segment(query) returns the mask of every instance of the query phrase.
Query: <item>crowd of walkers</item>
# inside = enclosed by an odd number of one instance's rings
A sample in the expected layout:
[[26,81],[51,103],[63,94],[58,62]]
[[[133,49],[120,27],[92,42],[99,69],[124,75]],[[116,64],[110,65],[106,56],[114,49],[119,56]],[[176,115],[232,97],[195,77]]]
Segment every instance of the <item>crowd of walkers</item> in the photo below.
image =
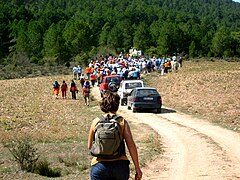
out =
[[[65,99],[66,99],[68,87],[68,86],[64,79],[61,85],[57,82],[59,81],[55,81],[53,85],[53,91],[56,97],[57,100],[58,98],[58,96],[61,89],[62,94],[62,98]],[[90,84],[88,80],[86,78],[83,83],[81,85],[82,94],[85,102],[85,105],[89,106],[90,88]],[[79,90],[76,83],[75,84],[74,78],[69,85],[70,86],[70,90],[72,98],[72,99],[76,100],[77,98],[77,94],[79,91]]]
[[[78,88],[80,86],[84,100],[85,105],[89,106],[90,87],[99,86],[102,82],[104,76],[111,75],[119,75],[122,80],[129,79],[141,79],[141,75],[155,71],[163,75],[173,71],[177,71],[182,65],[182,59],[174,56],[171,58],[153,58],[149,59],[141,58],[122,58],[124,57],[115,58],[110,56],[105,58],[101,57],[99,59],[93,60],[89,63],[85,69],[85,74],[84,74],[80,65],[73,67],[73,78],[70,84],[70,91],[72,95],[72,99],[77,100],[76,95],[79,91]],[[123,138],[127,146],[135,168],[135,180],[142,180],[142,172],[140,168],[137,149],[132,137],[131,132],[126,120],[116,114],[119,106],[120,98],[116,93],[108,92],[102,99],[100,106],[101,110],[105,113],[106,117],[102,116],[104,120],[109,120],[106,124],[109,126],[110,119],[116,116],[122,118],[118,122],[114,119],[119,125],[120,129],[123,129],[121,137]],[[129,169],[129,161],[126,155],[125,146],[123,146],[124,150],[116,157],[114,156],[106,160],[104,158],[93,157],[91,164],[91,171],[90,173],[91,179],[102,179],[102,175],[111,179],[119,178],[119,172],[121,172],[121,179],[129,179],[130,170]],[[88,146],[89,150],[94,149],[98,143],[94,143],[96,135],[98,123],[103,121],[99,117],[93,120],[89,133]],[[66,99],[68,85],[64,79],[61,85],[56,80],[53,85],[53,91],[57,99],[61,88],[62,99]],[[109,143],[112,147],[112,141],[109,137],[108,142],[103,145],[107,146]]]
[[[80,89],[84,98],[85,105],[89,106],[90,87],[94,87],[95,85],[99,86],[102,82],[103,77],[107,75],[119,75],[122,80],[131,79],[141,79],[141,75],[149,73],[155,71],[161,74],[162,76],[170,72],[177,71],[182,67],[182,58],[174,56],[167,58],[163,57],[157,58],[153,57],[148,59],[144,58],[124,58],[121,56],[117,58],[111,56],[103,58],[101,55],[100,57],[90,61],[90,63],[86,66],[85,70],[85,74],[83,73],[83,69],[80,65],[74,66],[72,70],[73,74],[73,79],[69,85],[64,80],[61,85],[56,81],[54,82],[53,87],[56,98],[58,98],[59,92],[61,90],[63,99],[66,99],[67,91],[69,86],[72,97],[73,100],[77,99],[76,96]],[[79,86],[77,85],[79,82]]]
[[[182,59],[183,58],[174,56],[170,58],[160,57],[162,58],[152,58],[148,59],[144,58],[122,58],[124,57],[115,58],[110,56],[108,57],[104,57],[106,58],[100,57],[99,59],[93,60],[88,64],[85,70],[86,74],[85,76],[83,75],[79,77],[80,81],[84,78],[90,79],[92,87],[93,85],[93,88],[96,82],[98,86],[102,81],[102,77],[106,76],[107,75],[113,75],[117,74],[119,75],[121,79],[140,79],[142,74],[152,73],[150,72],[155,71],[156,71],[163,75],[173,71],[178,71],[179,69],[182,65]],[[76,78],[77,76],[76,72],[77,67],[73,67],[73,77]],[[80,67],[79,65],[78,68]]]

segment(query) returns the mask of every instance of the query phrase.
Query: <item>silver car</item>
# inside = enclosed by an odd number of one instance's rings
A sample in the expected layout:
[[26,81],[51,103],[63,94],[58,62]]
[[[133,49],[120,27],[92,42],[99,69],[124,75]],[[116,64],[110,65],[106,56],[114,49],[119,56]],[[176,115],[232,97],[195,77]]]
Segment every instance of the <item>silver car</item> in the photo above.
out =
[[133,88],[140,87],[144,87],[144,84],[142,80],[123,80],[122,82],[121,80],[120,86],[118,90],[118,94],[120,97],[121,103],[120,103],[122,106],[126,104],[127,104],[127,96],[129,95]]

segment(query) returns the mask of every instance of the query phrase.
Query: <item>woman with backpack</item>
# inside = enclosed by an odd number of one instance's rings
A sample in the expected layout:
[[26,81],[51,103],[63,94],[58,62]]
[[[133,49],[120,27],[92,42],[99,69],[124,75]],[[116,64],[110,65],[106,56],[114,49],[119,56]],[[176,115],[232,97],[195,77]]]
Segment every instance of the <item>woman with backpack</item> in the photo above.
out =
[[[136,171],[135,178],[136,180],[140,180],[142,178],[142,174],[139,163],[137,149],[134,141],[132,135],[128,122],[121,116],[117,115],[117,111],[119,107],[120,98],[119,95],[111,92],[110,92],[104,96],[100,104],[100,108],[105,114],[94,119],[90,128],[88,142],[88,147],[90,150],[92,155],[94,156],[91,162],[91,173],[90,171],[91,180],[102,180],[109,179],[128,180],[130,175],[130,171],[129,166],[130,162],[126,155],[125,147],[125,143],[126,143]],[[112,129],[118,130],[121,133],[115,133],[115,135],[118,134],[118,136],[111,136],[116,138],[116,139],[105,137],[114,133]],[[103,131],[106,132],[103,137],[97,135]],[[106,139],[102,140],[99,138],[104,138]],[[113,127],[115,128],[109,128],[109,126]],[[103,128],[106,127],[106,129]]]
[[85,82],[85,78],[84,74],[81,74],[80,78],[80,82],[82,89]]
[[86,81],[84,84],[83,88],[82,88],[84,100],[85,101],[85,105],[89,106],[89,102],[90,90],[90,85],[89,81]]
[[73,79],[71,83],[70,91],[72,94],[72,99],[75,99],[76,101],[76,94],[78,91],[75,83]]

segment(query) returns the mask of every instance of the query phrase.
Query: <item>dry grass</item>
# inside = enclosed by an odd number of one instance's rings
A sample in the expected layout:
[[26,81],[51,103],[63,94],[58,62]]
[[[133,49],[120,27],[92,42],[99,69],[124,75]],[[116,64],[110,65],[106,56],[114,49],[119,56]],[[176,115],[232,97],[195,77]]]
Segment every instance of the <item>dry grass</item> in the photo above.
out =
[[[11,159],[12,157],[10,153],[1,143],[8,142],[9,139],[30,137],[35,142],[35,146],[40,154],[40,160],[47,160],[52,168],[61,168],[62,177],[57,179],[89,179],[90,161],[91,157],[87,147],[88,132],[92,121],[98,115],[102,114],[98,105],[98,102],[93,99],[90,103],[89,107],[84,106],[84,102],[83,98],[79,93],[76,100],[72,100],[70,92],[67,95],[67,99],[62,99],[61,95],[57,100],[53,94],[52,83],[57,80],[61,83],[63,79],[70,83],[72,76],[52,76],[50,77],[43,77],[8,80],[2,80],[0,88],[0,153],[0,179],[44,179],[39,175],[29,173],[21,172],[15,162]],[[154,157],[157,153],[151,152],[149,148],[153,147],[155,142],[150,142],[148,138],[159,137],[152,129],[150,133],[149,127],[141,125],[141,129],[149,134],[149,137],[144,136],[145,140],[138,136],[136,136],[137,130],[133,130],[133,134],[136,138],[137,143],[140,148],[144,149],[140,155],[140,162],[147,163],[146,156]],[[133,129],[138,129],[132,123]],[[80,83],[77,83],[77,84],[80,89]],[[133,169],[132,164],[130,169]]]
[[162,96],[164,105],[195,115],[212,122],[236,131],[240,131],[240,124],[239,120],[240,116],[240,62],[189,62],[184,62],[184,67],[176,73],[170,73],[163,77],[156,73],[147,76],[146,80],[149,86],[157,87]]
[[[24,79],[6,80],[1,81],[0,92],[0,142],[5,142],[15,137],[21,137],[29,136],[36,142],[42,158],[46,158],[53,166],[59,166],[63,168],[65,175],[73,173],[77,176],[85,173],[87,178],[89,167],[90,157],[87,148],[87,140],[89,127],[92,120],[95,116],[100,114],[98,107],[97,109],[98,103],[96,101],[92,101],[90,107],[83,106],[83,98],[79,93],[77,99],[78,100],[72,100],[69,91],[67,95],[67,99],[62,99],[61,95],[57,100],[53,94],[52,87],[53,81],[58,80],[60,84],[64,79],[69,83],[71,79],[71,76],[56,76],[54,77],[44,77]],[[6,148],[0,147],[2,153],[0,156],[0,177],[7,175],[3,172],[14,172],[16,169],[14,162],[8,160],[10,156]],[[72,163],[76,166],[71,166]],[[61,157],[62,162],[59,161]]]
[[[11,131],[14,130],[15,133],[26,134],[30,135],[35,140],[44,142],[53,141],[60,141],[68,139],[85,138],[86,132],[91,116],[94,117],[94,112],[89,115],[87,110],[83,105],[83,98],[78,96],[78,101],[71,100],[70,91],[68,95],[68,99],[62,99],[61,96],[57,100],[52,92],[52,83],[56,80],[62,81],[62,79],[68,80],[70,83],[69,77],[64,76],[62,77],[47,77],[28,79],[21,79],[2,81],[0,89],[1,90],[0,99],[1,107],[0,112],[1,134],[0,141],[2,142],[7,139],[12,135]],[[92,102],[92,106],[97,106],[96,102]]]

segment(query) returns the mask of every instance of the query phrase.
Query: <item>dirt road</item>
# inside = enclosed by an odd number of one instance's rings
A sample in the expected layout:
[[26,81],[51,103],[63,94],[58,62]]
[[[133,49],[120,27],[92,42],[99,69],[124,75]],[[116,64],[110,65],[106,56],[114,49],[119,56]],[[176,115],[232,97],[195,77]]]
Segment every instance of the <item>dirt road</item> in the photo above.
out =
[[[153,162],[147,165],[143,170],[143,180],[167,179],[172,180],[191,180],[200,179],[209,180],[207,179],[221,180],[240,179],[240,135],[231,131],[222,128],[217,126],[214,126],[202,120],[165,108],[161,114],[147,113],[133,113],[124,106],[120,106],[119,113],[123,114],[126,119],[135,123],[139,123],[139,128],[141,128],[140,124],[143,123],[148,125],[158,132],[162,138],[165,151],[162,159],[157,159]],[[97,87],[92,90],[94,96],[99,100],[99,92]]]

